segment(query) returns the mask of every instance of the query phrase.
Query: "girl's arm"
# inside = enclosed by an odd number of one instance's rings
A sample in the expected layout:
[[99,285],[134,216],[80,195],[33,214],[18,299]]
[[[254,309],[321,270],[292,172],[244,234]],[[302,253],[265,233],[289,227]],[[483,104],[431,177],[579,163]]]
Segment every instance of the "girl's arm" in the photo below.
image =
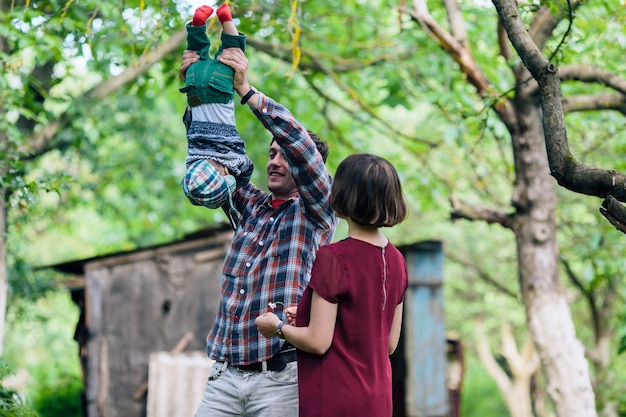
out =
[[396,307],[394,314],[394,316],[390,333],[389,344],[389,355],[392,355],[396,349],[399,341],[401,330],[402,319],[403,311],[403,303],[399,303]]
[[[284,338],[298,349],[310,353],[322,355],[328,350],[332,343],[337,313],[338,305],[328,302],[316,293],[313,292],[309,325],[305,327],[298,327],[288,324],[283,324],[281,331]],[[256,319],[256,325],[260,332],[266,337],[271,337],[276,336],[278,324],[282,323],[278,317],[272,313],[265,313]]]

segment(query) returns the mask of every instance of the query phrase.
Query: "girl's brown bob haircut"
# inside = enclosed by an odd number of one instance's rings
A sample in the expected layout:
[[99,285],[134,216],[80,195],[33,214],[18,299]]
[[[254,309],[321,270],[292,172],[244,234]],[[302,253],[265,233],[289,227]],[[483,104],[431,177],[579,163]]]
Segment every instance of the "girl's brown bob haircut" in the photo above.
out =
[[372,154],[353,154],[344,159],[338,166],[333,182],[330,199],[332,208],[339,217],[348,218],[361,225],[370,225],[378,227],[391,227],[403,221],[407,214],[407,206],[402,191],[401,185],[397,171],[386,159]]

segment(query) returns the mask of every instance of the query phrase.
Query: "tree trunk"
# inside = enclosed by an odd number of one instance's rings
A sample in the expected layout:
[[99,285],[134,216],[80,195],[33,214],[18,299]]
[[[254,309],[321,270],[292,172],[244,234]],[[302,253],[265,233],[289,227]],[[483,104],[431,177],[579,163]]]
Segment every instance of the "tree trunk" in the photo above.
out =
[[536,99],[520,100],[519,94],[515,104],[519,130],[513,134],[513,142],[516,171],[516,180],[513,203],[517,210],[514,226],[517,248],[520,286],[530,331],[541,360],[547,381],[547,392],[554,403],[558,417],[596,417],[595,400],[583,346],[576,336],[569,306],[559,282],[558,246],[556,236],[555,212],[557,199],[554,180],[550,174],[542,125],[541,113]]

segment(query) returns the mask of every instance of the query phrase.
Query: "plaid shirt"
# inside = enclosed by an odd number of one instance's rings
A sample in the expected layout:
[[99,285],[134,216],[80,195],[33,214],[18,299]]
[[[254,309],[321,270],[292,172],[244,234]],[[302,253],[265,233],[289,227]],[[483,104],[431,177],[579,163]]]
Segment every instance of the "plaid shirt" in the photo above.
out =
[[[259,93],[259,104],[254,113],[274,137],[283,150],[298,188],[300,197],[286,201],[274,209],[271,204],[271,196],[249,183],[232,191],[233,181],[219,175],[207,161],[200,161],[192,165],[182,185],[193,204],[216,208],[216,202],[226,202],[231,198],[232,203],[241,216],[225,258],[221,280],[221,300],[217,317],[207,338],[207,352],[209,357],[218,361],[227,361],[234,365],[250,364],[269,359],[281,349],[284,341],[278,338],[267,339],[260,334],[254,322],[257,316],[268,310],[268,302],[280,302],[287,306],[296,305],[308,283],[316,250],[322,245],[330,243],[337,220],[329,203],[331,179],[321,156],[306,131],[286,108],[267,97]],[[283,308],[279,305],[275,313],[285,321]]]

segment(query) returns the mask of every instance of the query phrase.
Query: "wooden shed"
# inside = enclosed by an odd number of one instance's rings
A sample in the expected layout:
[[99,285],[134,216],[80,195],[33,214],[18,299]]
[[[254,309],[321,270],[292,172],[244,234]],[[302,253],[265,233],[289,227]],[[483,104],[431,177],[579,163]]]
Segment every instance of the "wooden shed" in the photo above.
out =
[[[147,415],[148,383],[150,355],[157,352],[200,352],[189,369],[211,365],[204,352],[206,335],[216,315],[219,302],[219,281],[226,248],[232,236],[231,226],[226,225],[190,235],[181,240],[158,246],[55,265],[55,269],[76,276],[70,288],[74,302],[80,307],[80,318],[75,332],[84,379],[84,417],[143,417]],[[182,377],[178,386],[191,384]],[[190,363],[187,356],[181,363]],[[200,396],[204,386],[200,383]]]
[[[230,226],[226,224],[187,236],[181,240],[157,246],[54,265],[54,269],[74,276],[69,287],[74,301],[80,308],[80,318],[75,332],[84,379],[84,417],[192,417],[201,398],[211,362],[205,355],[205,337],[216,315],[219,302],[221,269],[227,246],[232,236]],[[409,269],[410,288],[405,299],[405,318],[400,345],[392,361],[394,376],[394,416],[444,417],[448,415],[448,394],[446,386],[446,344],[443,321],[441,242],[428,241],[401,247]]]

